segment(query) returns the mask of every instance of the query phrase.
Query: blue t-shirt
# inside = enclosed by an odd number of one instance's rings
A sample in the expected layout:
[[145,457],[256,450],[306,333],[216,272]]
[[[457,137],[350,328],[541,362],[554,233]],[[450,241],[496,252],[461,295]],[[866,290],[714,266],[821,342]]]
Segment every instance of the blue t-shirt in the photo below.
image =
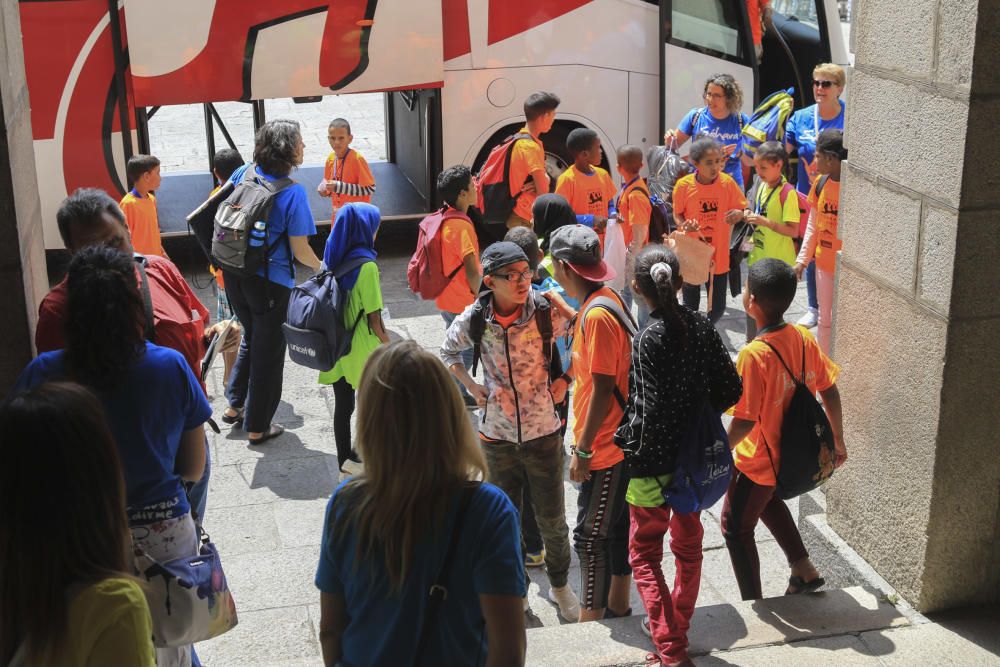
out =
[[[96,393],[104,408],[122,463],[126,487],[126,499],[130,525],[146,524],[185,515],[190,509],[181,477],[174,469],[182,433],[197,427],[209,420],[212,411],[203,391],[183,356],[176,351],[147,342],[144,354],[129,368],[121,382],[111,391]],[[67,379],[64,350],[41,354],[23,370],[15,386],[15,392],[30,389],[46,381]]]
[[[290,254],[290,246],[287,237],[281,238],[287,230],[287,236],[311,236],[317,232],[305,190],[301,184],[296,183],[278,193],[275,197],[268,221],[268,243],[271,248],[269,264],[269,281],[291,288],[295,285],[294,262]],[[248,166],[244,164],[231,175],[230,181],[236,184],[241,180]],[[280,179],[262,172],[258,166],[256,173],[271,182]],[[256,274],[262,277],[265,275],[263,266]]]
[[[334,493],[328,504],[315,583],[322,592],[344,595],[349,620],[343,635],[341,664],[345,667],[411,664],[428,598],[428,592],[442,565],[454,525],[457,498],[452,502],[441,533],[434,537],[429,536],[418,546],[403,590],[391,594],[380,555],[356,561],[356,532],[352,529],[341,539],[334,542],[330,512],[342,512],[342,506],[334,507],[334,501],[343,488],[342,484]],[[484,594],[520,596],[526,595],[524,563],[520,545],[520,530],[516,511],[507,496],[495,486],[483,482],[475,492],[467,509],[451,566],[447,597],[440,607],[432,630],[428,637],[424,656],[426,664],[473,665],[486,663],[487,649],[484,623],[478,596]]]
[[[749,117],[745,114],[732,114],[726,118],[721,120],[715,118],[706,107],[693,108],[684,116],[678,127],[680,131],[690,136],[692,140],[703,135],[711,136],[724,147],[729,145],[736,144],[736,148],[726,161],[725,172],[735,180],[742,190],[744,185],[741,161],[740,157],[744,150],[744,143],[741,130],[740,118],[742,118],[742,127],[749,123]],[[699,116],[694,127],[695,116]]]
[[797,182],[797,190],[805,194],[809,193],[811,186],[806,169],[806,162],[813,162],[818,134],[824,130],[830,128],[844,130],[845,103],[841,101],[841,110],[838,116],[829,120],[822,119],[818,113],[818,106],[815,104],[795,112],[786,122],[785,141],[798,153]]

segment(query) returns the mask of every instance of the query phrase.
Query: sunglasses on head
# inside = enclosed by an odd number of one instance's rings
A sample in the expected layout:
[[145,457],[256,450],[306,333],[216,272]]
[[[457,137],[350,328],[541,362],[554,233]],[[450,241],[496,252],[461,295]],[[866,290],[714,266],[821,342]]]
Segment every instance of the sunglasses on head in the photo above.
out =
[[814,79],[812,83],[814,87],[829,88],[834,85],[834,82],[829,80],[816,80]]

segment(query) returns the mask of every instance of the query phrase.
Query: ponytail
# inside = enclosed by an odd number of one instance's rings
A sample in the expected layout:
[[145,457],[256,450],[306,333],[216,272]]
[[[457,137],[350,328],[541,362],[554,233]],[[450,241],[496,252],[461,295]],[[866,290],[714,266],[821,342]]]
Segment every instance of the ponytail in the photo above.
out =
[[636,284],[641,295],[654,302],[657,310],[662,312],[665,323],[677,333],[682,348],[687,347],[687,327],[680,315],[677,293],[681,283],[679,262],[673,252],[660,244],[649,244],[639,254],[636,261],[635,276]]

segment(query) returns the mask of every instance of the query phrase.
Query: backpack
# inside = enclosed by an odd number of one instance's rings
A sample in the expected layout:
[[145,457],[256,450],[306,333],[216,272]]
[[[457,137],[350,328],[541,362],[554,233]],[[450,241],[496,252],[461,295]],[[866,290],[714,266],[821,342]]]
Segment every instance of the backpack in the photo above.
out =
[[694,171],[694,166],[679,155],[674,145],[669,146],[656,146],[650,149],[647,156],[650,175],[647,180],[652,208],[649,226],[649,242],[662,243],[664,236],[674,231],[673,210],[673,191],[677,181]]
[[[630,340],[636,335],[638,327],[630,312],[624,310],[619,300],[611,297],[599,296],[592,300],[578,316],[581,323],[581,337],[585,330],[582,324],[591,310],[595,308],[603,308],[615,316],[619,323],[626,332]],[[625,411],[627,401],[616,384],[614,388],[614,396],[620,408]]]
[[785,129],[787,121],[794,109],[794,87],[773,93],[762,101],[755,109],[748,124],[741,130],[744,138],[744,152],[752,158],[761,144],[767,141],[776,141],[783,142],[785,134]]
[[215,269],[219,268],[212,258],[212,246],[215,229],[215,219],[218,209],[233,191],[235,186],[232,182],[227,180],[219,187],[218,191],[213,194],[197,208],[185,217],[188,225],[198,245],[210,263]]
[[289,299],[285,322],[282,326],[292,361],[314,370],[325,371],[332,369],[339,360],[350,352],[354,332],[364,315],[362,310],[349,330],[344,323],[344,316],[350,291],[340,289],[338,281],[345,274],[372,260],[365,258],[356,258],[340,265],[333,271],[323,271],[292,289]]
[[214,229],[211,248],[211,258],[214,264],[223,269],[244,277],[253,277],[262,266],[268,279],[268,259],[273,248],[268,241],[268,218],[276,195],[293,184],[292,180],[286,177],[271,181],[256,174],[256,166],[252,162],[246,169],[241,180],[230,195],[219,206],[214,219]]
[[420,221],[417,245],[407,267],[407,281],[411,291],[426,300],[434,299],[440,295],[463,267],[462,263],[448,275],[444,274],[443,261],[443,252],[441,238],[441,228],[447,219],[469,219],[454,208],[446,207]]
[[[551,305],[548,300],[535,290],[531,290],[530,294],[535,306],[534,320],[541,338],[543,355],[550,370],[550,379],[554,380],[562,375],[563,371],[559,354],[553,343],[553,331]],[[474,305],[469,325],[469,335],[473,345],[473,361],[471,375],[476,374],[481,356],[481,342],[486,328],[485,309],[492,297],[492,292],[484,291],[477,299]]]
[[[657,195],[650,195],[645,188],[637,187],[632,191],[638,191],[649,197],[651,208],[648,230],[647,243],[663,243],[663,237],[673,231],[674,227],[672,215],[672,204],[668,204]],[[650,186],[651,191],[654,188]]]
[[733,459],[726,430],[723,426],[720,413],[714,410],[707,395],[702,396],[695,410],[691,413],[689,422],[680,441],[676,467],[669,485],[663,489],[664,501],[677,512],[687,513],[705,510],[711,507],[726,493],[733,470]]
[[535,140],[529,133],[518,133],[508,137],[499,145],[493,148],[476,176],[476,182],[478,194],[478,208],[482,213],[485,225],[503,225],[506,233],[506,223],[514,209],[521,192],[511,196],[510,181],[511,156],[515,143],[520,140]]
[[[795,186],[786,181],[782,185],[779,195],[779,200],[782,207],[783,208],[790,194],[794,192],[798,200],[799,216],[797,223],[797,237],[800,238],[804,235],[810,213],[812,206],[808,200],[808,196],[798,191]],[[764,185],[759,177],[755,177],[755,181],[752,186],[747,198],[756,205],[758,190]],[[761,213],[766,216],[766,210]]]
[[[777,482],[776,495],[781,499],[787,500],[808,492],[823,484],[833,474],[835,452],[831,425],[824,409],[805,383],[805,353],[806,343],[803,336],[802,373],[801,378],[796,378],[777,350],[765,340],[760,340],[772,350],[795,384],[795,389],[789,406],[783,417],[781,429],[781,468],[774,471]],[[774,465],[770,446],[764,443],[773,471]]]

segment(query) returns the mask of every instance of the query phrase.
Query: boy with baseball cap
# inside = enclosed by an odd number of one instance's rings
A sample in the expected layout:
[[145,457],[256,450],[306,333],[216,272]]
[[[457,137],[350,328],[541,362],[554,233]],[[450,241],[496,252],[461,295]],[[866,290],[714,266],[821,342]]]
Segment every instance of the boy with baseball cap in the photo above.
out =
[[[602,283],[615,277],[615,272],[602,258],[599,238],[594,230],[581,225],[559,227],[549,239],[555,277],[570,297],[580,300],[581,308],[574,327],[571,348],[575,422],[570,474],[571,480],[581,484],[578,499],[578,517],[573,539],[581,563],[582,587],[582,621],[630,614],[631,570],[627,559],[628,517],[625,500],[627,477],[623,453],[612,440],[622,417],[628,388],[631,342],[636,328],[621,296]],[[571,309],[560,298],[553,298],[553,304],[566,315],[573,316]]]
[[[563,451],[560,419],[555,406],[566,393],[568,382],[563,376],[552,381],[553,338],[566,334],[569,320],[531,287],[532,271],[524,251],[516,244],[504,241],[492,244],[480,255],[485,292],[452,321],[440,350],[444,363],[480,405],[480,438],[487,462],[490,482],[504,490],[521,514],[524,485],[530,487],[532,504],[545,549],[545,565],[551,585],[549,595],[567,621],[576,622],[579,617],[579,601],[567,582],[570,559],[568,527],[566,522],[563,483]],[[474,349],[473,374],[481,358],[485,383],[476,383],[462,363],[462,351]]]

